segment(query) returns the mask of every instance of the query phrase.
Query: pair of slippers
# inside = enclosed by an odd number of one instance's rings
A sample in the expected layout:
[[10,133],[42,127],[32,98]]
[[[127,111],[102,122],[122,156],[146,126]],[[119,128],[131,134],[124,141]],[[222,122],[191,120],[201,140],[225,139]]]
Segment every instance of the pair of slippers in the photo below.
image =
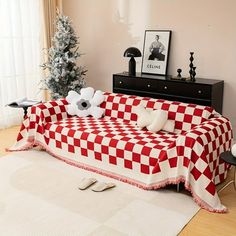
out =
[[91,189],[92,191],[97,192],[101,192],[108,189],[115,187],[115,184],[114,183],[110,183],[98,182],[97,184],[97,180],[94,178],[84,178],[84,180],[83,178],[79,184],[78,188],[81,190],[85,190],[86,189],[93,185],[94,185]]

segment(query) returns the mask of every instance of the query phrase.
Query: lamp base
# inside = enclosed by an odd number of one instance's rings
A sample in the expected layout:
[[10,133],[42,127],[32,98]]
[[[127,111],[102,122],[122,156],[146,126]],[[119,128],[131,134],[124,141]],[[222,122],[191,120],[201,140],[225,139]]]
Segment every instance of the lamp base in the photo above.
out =
[[129,61],[129,75],[131,76],[135,76],[136,74],[136,62],[134,58],[135,57],[131,57]]

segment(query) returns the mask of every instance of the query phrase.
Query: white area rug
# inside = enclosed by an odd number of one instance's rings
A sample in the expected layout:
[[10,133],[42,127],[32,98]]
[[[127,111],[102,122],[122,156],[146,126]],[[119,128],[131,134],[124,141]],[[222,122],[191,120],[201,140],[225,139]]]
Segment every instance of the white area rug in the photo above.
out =
[[[72,235],[81,236],[87,235],[92,236],[105,236],[128,235],[136,236],[177,235],[181,230],[197,212],[199,208],[193,201],[191,197],[183,193],[178,193],[174,190],[168,190],[146,191],[122,182],[71,166],[51,156],[45,152],[33,150],[28,151],[12,153],[4,157],[0,158],[0,235],[9,236],[41,235],[48,236],[52,235],[61,236],[68,236]],[[116,183],[117,187],[103,192],[94,192],[89,189],[82,191],[77,188],[79,181],[84,177],[94,177],[100,181],[111,182]]]

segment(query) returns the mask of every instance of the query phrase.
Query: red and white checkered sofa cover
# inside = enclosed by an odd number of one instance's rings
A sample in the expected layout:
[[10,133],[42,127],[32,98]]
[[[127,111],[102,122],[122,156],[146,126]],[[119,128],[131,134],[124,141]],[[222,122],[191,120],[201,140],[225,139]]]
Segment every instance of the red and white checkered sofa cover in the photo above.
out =
[[[98,119],[91,117],[82,118],[69,116],[66,112],[67,103],[65,99],[48,102],[31,107],[28,117],[24,120],[15,145],[9,150],[25,150],[37,145],[41,145],[50,153],[58,158],[76,166],[100,173],[135,185],[144,189],[157,189],[171,183],[184,182],[185,188],[191,191],[194,200],[203,208],[213,212],[225,212],[226,208],[221,203],[217,194],[215,185],[221,182],[227,177],[227,165],[219,159],[219,154],[231,148],[232,134],[232,128],[228,119],[214,112],[212,108],[203,106],[142,97],[110,93],[105,93],[106,99],[102,106],[105,110],[105,117]],[[135,123],[137,117],[132,111],[133,107],[140,104],[150,109],[162,109],[168,111],[168,118],[175,121],[175,133],[161,131],[155,134],[143,129],[138,128]]]

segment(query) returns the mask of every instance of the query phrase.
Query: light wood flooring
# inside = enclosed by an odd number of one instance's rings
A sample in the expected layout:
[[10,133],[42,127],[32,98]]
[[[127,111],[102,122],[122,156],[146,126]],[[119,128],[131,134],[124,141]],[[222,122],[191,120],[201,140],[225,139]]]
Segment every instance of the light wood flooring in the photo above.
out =
[[[182,236],[225,236],[236,236],[236,193],[232,184],[220,193],[220,198],[223,204],[228,207],[229,212],[225,214],[214,213],[210,213],[205,210],[200,210],[195,216],[187,225],[182,231],[179,235]],[[10,147],[15,141],[18,131],[20,127],[16,125],[16,127],[9,128],[4,130],[0,130],[0,156],[8,154],[5,150],[6,147]],[[233,178],[233,167],[230,171],[228,178],[229,180]],[[219,188],[222,186],[218,186]]]

